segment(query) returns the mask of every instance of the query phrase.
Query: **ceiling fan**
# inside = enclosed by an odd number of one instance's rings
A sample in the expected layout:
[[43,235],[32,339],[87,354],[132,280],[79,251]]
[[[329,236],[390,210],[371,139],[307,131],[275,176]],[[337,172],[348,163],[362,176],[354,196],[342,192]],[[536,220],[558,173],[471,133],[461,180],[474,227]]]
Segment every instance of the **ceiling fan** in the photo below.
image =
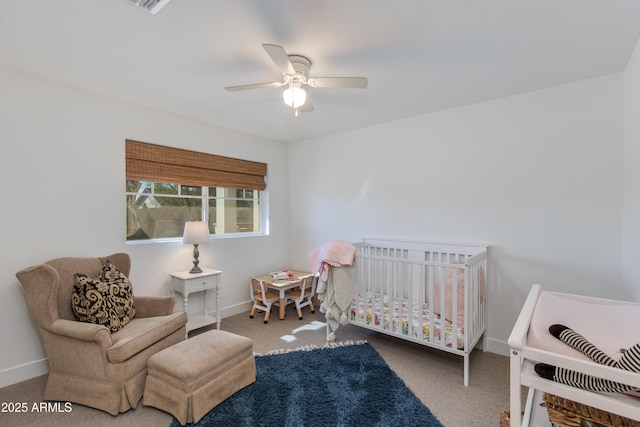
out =
[[287,86],[282,95],[284,102],[295,110],[295,116],[300,112],[308,112],[314,109],[304,87],[306,85],[316,88],[367,88],[368,81],[366,77],[309,77],[311,62],[307,57],[299,55],[288,55],[282,46],[270,44],[261,44],[283,75],[283,82],[270,82],[224,87],[229,91],[236,91],[261,88]]

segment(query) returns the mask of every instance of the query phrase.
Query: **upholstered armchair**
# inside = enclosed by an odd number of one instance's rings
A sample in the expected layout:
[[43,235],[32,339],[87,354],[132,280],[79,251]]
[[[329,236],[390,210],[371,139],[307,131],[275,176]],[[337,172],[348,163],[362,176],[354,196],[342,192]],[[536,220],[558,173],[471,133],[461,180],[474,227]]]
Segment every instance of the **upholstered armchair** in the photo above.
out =
[[57,258],[40,265],[25,269],[15,274],[24,288],[28,308],[38,327],[49,365],[49,374],[43,400],[67,401],[89,406],[115,415],[136,407],[142,397],[147,373],[147,359],[152,355],[185,339],[187,318],[184,312],[173,312],[174,302],[173,297],[154,297],[134,295],[135,314],[129,322],[115,333],[103,325],[81,322],[76,320],[71,303],[74,286],[74,274],[81,273],[91,278],[99,275],[107,258],[124,275],[129,276],[131,262],[128,254],[118,253],[104,258]]

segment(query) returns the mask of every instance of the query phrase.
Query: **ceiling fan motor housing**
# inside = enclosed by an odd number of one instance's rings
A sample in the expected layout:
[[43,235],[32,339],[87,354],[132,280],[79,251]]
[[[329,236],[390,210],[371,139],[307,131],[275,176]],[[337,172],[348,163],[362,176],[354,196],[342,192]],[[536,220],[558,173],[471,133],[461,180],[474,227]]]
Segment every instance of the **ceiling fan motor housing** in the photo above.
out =
[[296,74],[292,76],[294,78],[292,80],[302,83],[306,82],[309,75],[310,65],[311,67],[311,61],[306,57],[299,55],[288,55],[289,60],[296,73]]

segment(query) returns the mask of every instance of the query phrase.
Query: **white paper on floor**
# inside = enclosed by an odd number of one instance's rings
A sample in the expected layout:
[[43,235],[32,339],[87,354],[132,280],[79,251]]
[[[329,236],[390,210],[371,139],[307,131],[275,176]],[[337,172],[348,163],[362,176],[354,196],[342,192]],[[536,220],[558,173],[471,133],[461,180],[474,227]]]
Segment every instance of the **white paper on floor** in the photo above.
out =
[[[292,334],[295,334],[301,331],[306,330],[318,330],[325,327],[326,323],[315,320],[307,324],[297,328],[292,331]],[[292,342],[298,339],[293,335],[286,335],[281,337],[282,340],[286,342]]]

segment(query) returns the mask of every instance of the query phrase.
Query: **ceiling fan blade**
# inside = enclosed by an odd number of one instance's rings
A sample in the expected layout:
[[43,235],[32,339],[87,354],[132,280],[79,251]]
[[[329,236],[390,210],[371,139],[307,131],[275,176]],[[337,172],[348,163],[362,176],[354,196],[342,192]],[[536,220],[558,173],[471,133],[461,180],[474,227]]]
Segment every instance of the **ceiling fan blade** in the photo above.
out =
[[279,82],[269,82],[267,83],[262,83],[242,85],[225,87],[226,91],[239,91],[243,90],[263,88],[272,87],[279,87],[283,85],[283,83]]
[[271,44],[262,44],[263,47],[272,59],[278,68],[282,73],[291,74],[295,74],[295,70],[292,65],[286,52],[282,46],[275,45]]
[[365,77],[316,77],[314,78],[309,78],[307,81],[309,85],[313,87],[317,87],[348,88],[366,88],[368,84],[368,79]]

